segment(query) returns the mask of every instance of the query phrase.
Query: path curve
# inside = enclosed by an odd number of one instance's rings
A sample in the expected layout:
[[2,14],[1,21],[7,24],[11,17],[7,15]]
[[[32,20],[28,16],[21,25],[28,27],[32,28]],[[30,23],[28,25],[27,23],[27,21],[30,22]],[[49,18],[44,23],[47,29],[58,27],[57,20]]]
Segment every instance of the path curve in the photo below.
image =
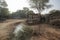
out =
[[16,26],[17,25],[24,21],[25,20],[20,20],[14,19],[16,20],[8,20],[2,23],[0,23],[0,40],[9,40],[10,36],[10,33],[12,33]]

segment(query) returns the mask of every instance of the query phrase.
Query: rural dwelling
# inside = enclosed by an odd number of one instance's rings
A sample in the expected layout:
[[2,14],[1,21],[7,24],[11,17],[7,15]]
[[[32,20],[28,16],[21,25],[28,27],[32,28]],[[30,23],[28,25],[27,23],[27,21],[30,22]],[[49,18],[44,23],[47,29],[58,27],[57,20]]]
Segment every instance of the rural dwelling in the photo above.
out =
[[38,14],[28,14],[27,17],[27,23],[30,24],[35,24],[40,23],[40,15]]

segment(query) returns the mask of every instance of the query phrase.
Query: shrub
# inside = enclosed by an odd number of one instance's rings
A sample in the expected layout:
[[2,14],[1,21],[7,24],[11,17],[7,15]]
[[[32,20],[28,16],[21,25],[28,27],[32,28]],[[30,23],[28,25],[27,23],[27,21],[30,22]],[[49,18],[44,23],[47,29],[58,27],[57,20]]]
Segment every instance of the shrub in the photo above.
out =
[[33,32],[32,28],[24,25],[23,24],[22,31],[20,29],[17,34],[18,35],[16,35],[14,40],[30,40],[31,36],[32,36],[32,32]]

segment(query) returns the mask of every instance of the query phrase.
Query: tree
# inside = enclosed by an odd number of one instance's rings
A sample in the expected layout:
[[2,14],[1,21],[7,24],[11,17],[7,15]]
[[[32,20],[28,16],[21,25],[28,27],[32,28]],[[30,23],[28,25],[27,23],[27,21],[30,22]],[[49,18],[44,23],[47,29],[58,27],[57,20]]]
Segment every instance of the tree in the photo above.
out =
[[2,8],[1,11],[1,15],[5,16],[9,15],[9,13],[8,8]]
[[5,0],[0,0],[0,7],[4,7],[3,8],[7,7],[7,4]]
[[56,16],[56,17],[60,16],[60,10],[53,10],[51,11],[50,12],[50,16]]
[[55,28],[60,28],[60,10],[52,10],[48,13],[50,13],[48,17],[49,17],[49,24],[56,26],[58,26]]
[[23,9],[24,13],[25,11],[26,16],[26,18],[29,11],[30,11],[29,8],[25,7]]
[[31,0],[29,1],[31,6],[31,7],[37,9],[39,13],[39,14],[45,9],[51,7],[51,5],[46,4],[50,1],[48,0]]
[[36,14],[31,10],[29,11],[28,11],[27,15],[30,14]]
[[20,18],[18,19],[22,18],[26,18],[26,16],[25,11],[21,10],[17,10],[19,11],[14,12],[10,15],[12,15],[12,18]]
[[22,9],[27,12],[29,11],[29,8],[25,7]]
[[26,7],[24,7],[23,10],[19,10],[15,12],[12,13],[12,17],[15,18],[26,18],[28,14],[32,14],[35,13],[31,10],[30,10]]
[[0,0],[0,20],[3,19],[7,18],[7,17],[9,14],[8,8],[6,8],[7,6],[7,4],[5,0]]

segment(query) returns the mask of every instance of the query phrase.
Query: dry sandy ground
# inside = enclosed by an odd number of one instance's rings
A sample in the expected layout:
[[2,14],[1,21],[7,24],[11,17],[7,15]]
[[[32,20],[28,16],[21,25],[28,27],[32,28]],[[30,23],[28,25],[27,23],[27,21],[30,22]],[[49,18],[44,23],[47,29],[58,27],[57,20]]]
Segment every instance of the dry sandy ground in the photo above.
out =
[[[60,29],[58,30],[54,28],[51,27],[54,27],[47,24],[39,24],[38,25],[34,25],[30,26],[33,27],[34,33],[36,30],[37,34],[39,31],[40,34],[33,35],[31,39],[32,40],[60,40]],[[9,37],[10,33],[14,32],[11,30],[15,30],[14,29],[16,25],[17,24],[18,24],[25,21],[26,20],[22,20],[14,19],[13,20],[11,19],[6,21],[5,21],[2,23],[0,23],[0,40],[9,40],[10,36]]]
[[[34,30],[38,30],[39,30],[40,34],[34,35],[32,36],[31,40],[60,40],[60,29],[58,30],[54,28],[53,27],[53,26],[46,24],[40,24],[39,26],[37,25],[34,26]],[[35,31],[37,32],[39,31]],[[37,29],[37,27],[38,27],[38,28]],[[39,29],[39,27],[40,27],[40,28]]]
[[22,20],[20,19],[21,20],[15,19],[10,19],[8,20],[7,20],[2,23],[0,23],[0,40],[9,40],[10,37],[9,36],[13,31],[14,30],[16,25],[26,20]]

